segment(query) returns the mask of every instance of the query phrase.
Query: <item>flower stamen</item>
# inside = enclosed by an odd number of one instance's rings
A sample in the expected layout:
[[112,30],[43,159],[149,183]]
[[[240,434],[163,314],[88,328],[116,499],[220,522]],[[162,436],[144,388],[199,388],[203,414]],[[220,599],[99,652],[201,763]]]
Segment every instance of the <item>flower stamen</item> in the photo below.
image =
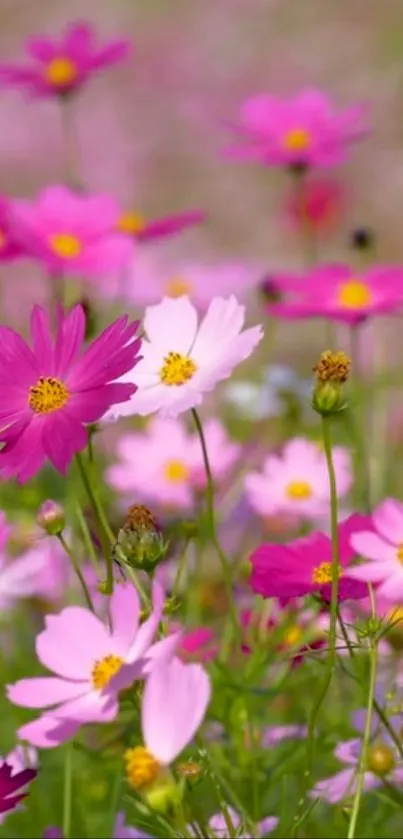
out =
[[33,412],[40,414],[53,412],[59,410],[64,407],[70,398],[70,394],[64,384],[60,379],[52,377],[40,377],[36,384],[29,388],[29,405]]
[[309,499],[313,495],[312,488],[308,482],[302,481],[292,481],[287,485],[286,490],[287,497],[291,500],[305,500]]
[[91,675],[93,687],[97,690],[101,691],[109,682],[116,673],[118,673],[124,663],[123,659],[117,656],[111,654],[98,661],[96,661],[93,667]]
[[55,57],[48,65],[46,69],[46,80],[57,87],[62,87],[69,84],[75,80],[78,74],[77,66],[72,60],[66,57]]
[[166,291],[167,295],[173,298],[177,298],[186,295],[190,294],[192,289],[191,285],[186,279],[179,277],[174,277],[169,279],[166,285]]
[[164,474],[168,481],[175,483],[180,483],[185,481],[189,476],[189,469],[186,464],[179,460],[172,459],[167,461],[164,467]]
[[[312,574],[312,582],[319,585],[332,583],[332,562],[323,562],[314,568]],[[337,575],[339,579],[343,571],[342,570],[339,565],[337,571]]]
[[372,296],[371,290],[367,284],[359,279],[351,278],[351,279],[341,284],[338,293],[338,300],[341,305],[346,308],[364,308],[371,304]]
[[56,234],[50,237],[50,244],[53,251],[59,256],[65,259],[71,259],[76,257],[80,254],[82,247],[80,240],[76,236],[68,234]]
[[176,352],[170,352],[164,359],[164,363],[160,371],[160,376],[161,382],[168,386],[178,386],[182,385],[191,379],[197,370],[195,363],[188,357]]
[[305,129],[299,128],[294,128],[287,132],[284,139],[284,147],[289,151],[295,152],[302,151],[306,151],[309,147],[311,143],[311,139],[309,133]]
[[136,790],[142,789],[155,781],[161,769],[161,765],[159,763],[148,750],[145,746],[137,746],[126,750],[124,756],[126,767],[126,776],[131,787]]

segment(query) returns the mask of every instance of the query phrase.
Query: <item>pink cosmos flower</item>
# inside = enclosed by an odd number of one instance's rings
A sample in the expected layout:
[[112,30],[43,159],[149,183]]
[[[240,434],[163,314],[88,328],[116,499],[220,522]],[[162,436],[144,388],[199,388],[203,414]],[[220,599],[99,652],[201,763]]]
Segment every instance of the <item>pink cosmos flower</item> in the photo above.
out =
[[[252,472],[246,475],[244,485],[247,500],[252,508],[261,516],[272,516],[279,513],[290,514],[309,520],[314,519],[329,511],[330,493],[328,472],[324,454],[318,444],[309,440],[297,437],[291,440],[284,446],[281,455],[271,454],[263,462],[263,472]],[[340,447],[334,447],[333,454],[338,495],[342,497],[350,490],[353,479],[350,456],[347,449]]]
[[145,415],[160,411],[163,416],[177,417],[180,413],[201,404],[204,394],[212,391],[218,382],[229,377],[235,367],[250,355],[263,336],[261,325],[242,331],[245,317],[245,307],[238,304],[236,298],[232,296],[228,299],[216,298],[212,301],[205,316],[199,324],[197,310],[186,295],[177,299],[164,298],[159,305],[147,307],[144,319],[144,329],[147,337],[142,344],[143,357],[133,373],[126,374],[120,381],[132,382],[134,375],[139,389],[125,408],[114,408],[106,414],[110,418],[134,414]]
[[82,353],[85,328],[85,315],[82,307],[78,304],[67,314],[60,310],[56,339],[52,342],[49,315],[42,307],[34,306],[31,319],[32,350],[17,332],[5,326],[0,326],[0,439],[5,445],[0,454],[0,471],[3,478],[16,476],[20,483],[26,482],[42,468],[47,457],[60,472],[65,473],[74,455],[87,445],[87,433],[85,424],[98,421],[112,404],[128,399],[136,389],[133,383],[115,381],[139,361],[140,339],[135,337],[139,322],[128,324],[128,316],[122,316],[113,323]]
[[352,324],[361,323],[371,316],[393,314],[401,308],[403,300],[403,268],[399,267],[378,266],[362,272],[357,271],[346,265],[331,264],[318,267],[305,277],[277,276],[274,281],[280,293],[284,292],[287,299],[267,304],[266,309],[268,314],[288,319],[319,317],[337,320]]
[[362,563],[351,570],[350,575],[354,579],[376,584],[378,597],[395,603],[401,601],[403,594],[403,504],[395,499],[387,498],[373,511],[370,526],[361,528],[361,532],[356,532],[351,535],[351,547],[356,553],[370,561]]
[[159,258],[155,253],[151,254],[147,253],[140,255],[136,255],[132,266],[121,279],[109,279],[101,286],[105,296],[114,297],[118,295],[138,305],[146,306],[158,303],[164,295],[170,298],[177,298],[187,295],[198,309],[206,311],[213,298],[221,295],[236,294],[238,298],[257,286],[262,274],[261,267],[239,262],[206,263],[178,261],[169,263],[164,259]]
[[53,748],[73,736],[81,725],[91,722],[109,722],[118,714],[118,691],[146,675],[152,667],[152,662],[162,656],[171,654],[178,644],[178,635],[171,636],[153,644],[164,607],[164,594],[158,583],[153,584],[153,611],[144,623],[139,624],[141,605],[137,590],[130,584],[117,585],[110,599],[111,628],[103,623],[87,609],[75,606],[65,608],[57,615],[46,617],[45,628],[36,638],[36,651],[40,662],[56,676],[23,679],[7,687],[8,697],[14,704],[30,708],[51,708],[36,720],[21,727],[18,732],[20,739],[42,748]]
[[264,747],[271,748],[281,742],[288,739],[304,739],[307,734],[307,726],[300,724],[291,724],[287,725],[283,725],[266,727],[264,730],[261,741],[261,746]]
[[[0,814],[5,814],[15,809],[28,794],[26,788],[35,778],[37,774],[36,768],[26,768],[22,755],[23,750],[19,748],[6,757],[2,762],[0,766]],[[4,822],[4,815],[0,815],[0,823]]]
[[133,237],[139,242],[145,243],[157,239],[168,237],[192,227],[205,221],[207,216],[204,212],[195,210],[169,215],[149,222],[143,215],[135,212],[126,212],[121,214],[116,228],[123,233]]
[[22,251],[19,243],[10,223],[10,219],[12,212],[13,202],[4,197],[0,197],[0,262],[8,262],[22,255]]
[[129,52],[130,42],[124,39],[110,41],[103,46],[97,46],[95,39],[95,33],[92,27],[85,23],[71,23],[60,40],[54,40],[41,36],[37,36],[28,40],[26,47],[30,61],[24,65],[0,64],[0,83],[20,87],[31,94],[41,96],[64,96],[76,90],[94,74],[125,59]]
[[21,557],[27,564],[32,562],[32,567],[37,569],[32,586],[32,595],[42,598],[50,603],[57,603],[61,601],[70,587],[72,582],[73,571],[70,560],[58,541],[55,537],[43,536],[36,540],[35,544]]
[[[141,705],[141,726],[145,749],[149,755],[154,778],[162,767],[168,767],[180,754],[191,741],[202,723],[211,697],[211,687],[209,677],[200,664],[185,664],[175,657],[163,657],[156,663],[146,681]],[[127,768],[129,780],[135,776],[139,760],[144,762],[144,748],[136,747],[127,751]]]
[[77,194],[66,187],[56,185],[45,188],[34,202],[18,201],[13,202],[11,223],[14,234],[25,253],[44,262],[51,274],[56,275],[64,274],[86,278],[103,277],[121,272],[132,260],[134,252],[134,241],[116,229],[120,215],[119,204],[112,198],[105,195],[89,195]]
[[[221,813],[217,813],[210,818],[208,824],[213,831],[215,836],[225,839],[228,835],[228,829],[224,815]],[[228,807],[227,809],[236,832],[238,839],[254,839],[250,833],[239,832],[243,820],[234,808]],[[266,817],[258,823],[259,835],[268,833],[275,829],[279,820],[275,817]]]
[[[253,591],[265,597],[299,597],[311,593],[319,593],[323,600],[329,602],[331,597],[332,567],[332,548],[331,539],[323,533],[316,532],[287,544],[268,544],[259,546],[251,555],[252,573],[249,581]],[[369,518],[355,513],[339,525],[339,590],[338,595],[340,600],[362,598],[368,595],[367,585],[350,578],[350,572],[346,573],[346,569],[354,558],[355,552],[351,546],[353,535],[371,522]]]
[[[194,487],[205,486],[205,473],[200,442],[196,434],[190,434],[179,421],[158,417],[151,420],[145,431],[124,435],[117,443],[116,451],[119,458],[119,463],[110,467],[106,474],[107,480],[115,490],[131,497],[136,494],[147,500],[170,508],[191,509],[195,503]],[[217,481],[223,478],[240,455],[240,446],[228,440],[225,430],[219,421],[212,419],[205,424],[205,435],[214,475]]]
[[283,99],[267,94],[258,94],[246,100],[241,107],[239,123],[235,128],[240,142],[228,150],[229,157],[241,160],[258,162],[268,166],[286,166],[301,169],[314,166],[327,166],[337,164],[346,159],[349,146],[352,142],[362,138],[367,132],[367,127],[364,123],[364,109],[360,105],[341,110],[336,109],[330,99],[325,93],[315,89],[306,89],[290,99]]
[[41,577],[46,569],[47,556],[43,553],[34,555],[29,551],[19,557],[11,557],[7,549],[7,543],[12,533],[12,528],[7,522],[5,514],[0,510],[0,609],[4,611],[12,609],[21,598],[27,598],[37,595]]

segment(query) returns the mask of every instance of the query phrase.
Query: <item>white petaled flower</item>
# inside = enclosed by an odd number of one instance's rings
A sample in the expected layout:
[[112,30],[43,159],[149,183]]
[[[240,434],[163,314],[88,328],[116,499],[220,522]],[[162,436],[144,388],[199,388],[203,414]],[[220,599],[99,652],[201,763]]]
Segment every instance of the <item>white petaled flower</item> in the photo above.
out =
[[206,314],[199,324],[197,310],[186,295],[176,299],[164,298],[160,304],[146,308],[144,320],[145,337],[142,343],[142,359],[131,373],[126,374],[120,381],[134,381],[139,388],[130,401],[113,407],[105,417],[115,419],[121,416],[137,414],[144,416],[158,411],[165,416],[175,417],[202,402],[204,393],[212,391],[218,382],[229,377],[236,366],[250,355],[263,336],[262,326],[257,326],[244,330],[245,307],[239,304],[234,296],[227,299],[217,297],[212,301]]

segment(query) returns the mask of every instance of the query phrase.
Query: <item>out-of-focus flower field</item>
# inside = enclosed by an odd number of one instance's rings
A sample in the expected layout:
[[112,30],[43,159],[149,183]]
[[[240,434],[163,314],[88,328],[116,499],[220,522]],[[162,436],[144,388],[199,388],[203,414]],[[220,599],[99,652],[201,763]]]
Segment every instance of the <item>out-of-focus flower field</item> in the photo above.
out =
[[0,836],[42,839],[176,837],[399,838],[403,827],[403,548],[401,363],[403,155],[401,106],[403,41],[400,2],[313,0],[114,0],[61,1],[1,0],[0,25]]

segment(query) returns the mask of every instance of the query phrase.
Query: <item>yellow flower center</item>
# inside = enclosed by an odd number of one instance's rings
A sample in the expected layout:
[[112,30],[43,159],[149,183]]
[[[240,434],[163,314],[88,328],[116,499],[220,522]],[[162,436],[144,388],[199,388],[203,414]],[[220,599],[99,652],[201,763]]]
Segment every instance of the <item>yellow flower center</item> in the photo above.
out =
[[118,222],[117,227],[118,231],[127,234],[135,236],[137,234],[142,232],[146,226],[146,219],[140,214],[132,212],[128,212],[122,214]]
[[[323,562],[314,568],[312,574],[312,582],[320,585],[327,584],[332,582],[332,562]],[[342,573],[342,569],[339,567],[337,571],[338,578]]]
[[399,562],[403,564],[403,545],[399,545],[396,554],[397,558],[399,561]]
[[69,392],[61,380],[51,377],[40,377],[36,384],[29,388],[29,406],[34,412],[39,414],[55,412],[65,406],[70,396]]
[[195,363],[188,357],[176,352],[170,352],[164,359],[164,363],[160,371],[160,376],[161,382],[168,386],[179,386],[190,380],[197,370]]
[[294,152],[303,151],[307,150],[310,146],[311,140],[309,133],[304,129],[300,128],[294,128],[287,133],[284,139],[284,145],[286,150]]
[[69,84],[75,80],[78,74],[77,66],[71,59],[64,57],[56,57],[48,65],[46,69],[46,77],[49,82],[57,87],[62,87]]
[[137,746],[126,750],[124,756],[126,767],[126,775],[130,786],[136,790],[142,789],[155,781],[160,771],[161,767],[159,763],[147,749],[143,746]]
[[286,493],[289,499],[294,500],[306,500],[310,498],[313,494],[312,489],[309,483],[304,481],[292,481],[287,485],[286,489]]
[[283,637],[283,643],[288,646],[294,646],[300,642],[302,635],[302,629],[297,625],[295,625],[290,627],[284,632]]
[[[399,626],[403,623],[403,606],[397,606],[390,611],[387,615],[386,619],[387,623],[393,624]],[[401,558],[400,561],[403,561]]]
[[174,483],[179,483],[184,481],[188,478],[189,474],[189,468],[182,461],[173,459],[166,462],[164,469],[165,477],[170,481]]
[[339,303],[346,308],[364,308],[369,305],[372,299],[372,292],[368,285],[364,282],[353,278],[340,285],[338,295]]
[[4,248],[7,243],[7,238],[4,232],[5,231],[0,230],[0,250]]
[[121,668],[124,663],[123,659],[117,656],[111,654],[98,661],[96,661],[93,667],[91,675],[93,687],[97,690],[101,690],[108,684],[111,679]]
[[53,251],[59,256],[66,259],[74,258],[80,254],[82,247],[80,240],[76,236],[68,234],[56,234],[51,237],[50,242]]
[[367,759],[367,769],[375,774],[382,776],[386,775],[395,768],[396,764],[395,755],[391,747],[384,743],[380,742],[381,743],[376,743],[370,747]]
[[180,277],[174,277],[169,279],[166,285],[166,293],[169,297],[176,298],[186,295],[190,294],[192,287],[190,283],[184,279]]

